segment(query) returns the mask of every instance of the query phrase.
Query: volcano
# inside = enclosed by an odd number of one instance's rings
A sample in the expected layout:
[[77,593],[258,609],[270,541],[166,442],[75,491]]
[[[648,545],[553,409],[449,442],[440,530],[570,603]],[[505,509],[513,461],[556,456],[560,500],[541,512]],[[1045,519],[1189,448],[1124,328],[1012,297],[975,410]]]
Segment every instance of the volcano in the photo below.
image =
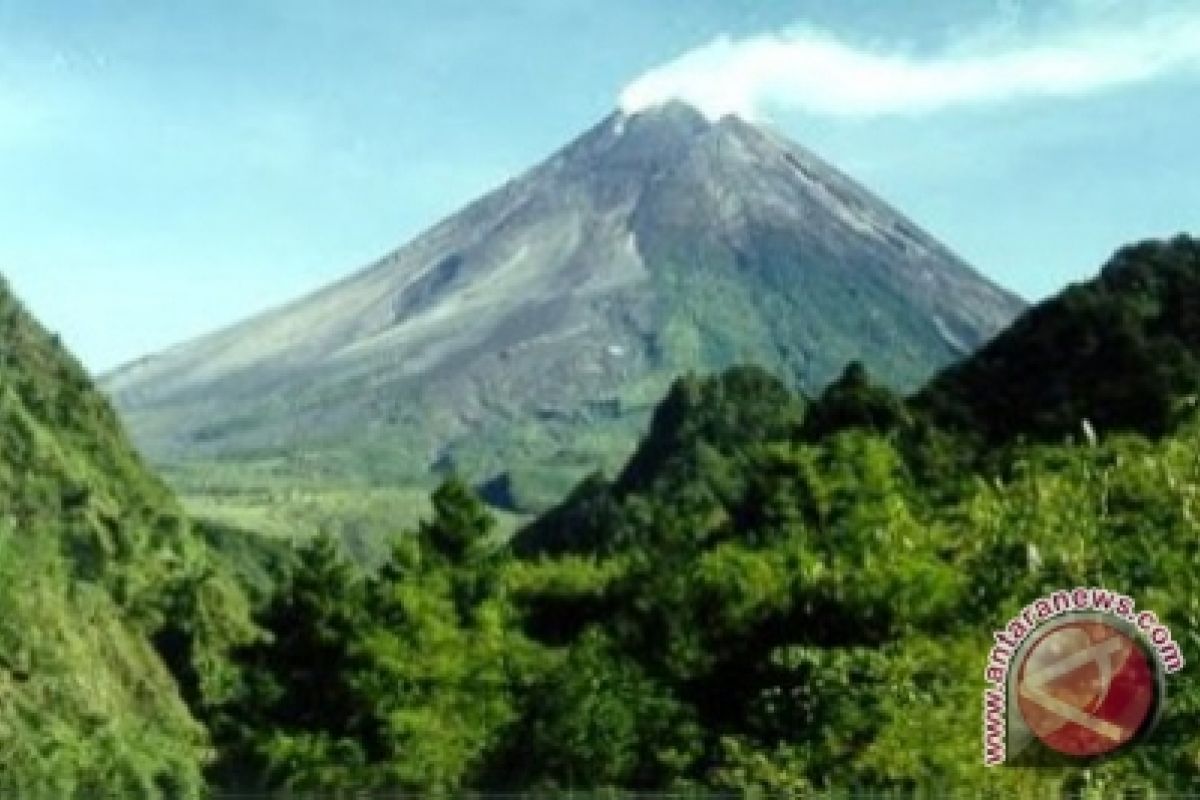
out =
[[984,278],[916,225],[812,153],[769,130],[734,117],[710,121],[689,106],[673,102],[635,115],[613,114],[551,157],[355,275],[288,305],[120,369],[102,381],[146,455],[158,463],[216,460],[304,463],[304,469],[380,483],[453,469],[480,480],[527,470],[584,470],[614,465],[627,455],[672,379],[682,373],[715,371],[741,361],[761,364],[804,391],[818,391],[854,359],[899,390],[913,389],[939,369],[972,352],[1008,324],[1025,304]]

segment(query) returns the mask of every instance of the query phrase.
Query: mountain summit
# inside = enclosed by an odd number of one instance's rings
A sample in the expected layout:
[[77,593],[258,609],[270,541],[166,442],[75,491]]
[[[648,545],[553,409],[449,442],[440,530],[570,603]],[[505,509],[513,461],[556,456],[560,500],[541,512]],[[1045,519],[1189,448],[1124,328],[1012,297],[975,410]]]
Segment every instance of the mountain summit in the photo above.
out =
[[683,371],[713,371],[741,361],[758,362],[810,392],[832,380],[849,360],[859,360],[898,388],[908,389],[989,339],[1023,308],[1021,301],[984,279],[915,225],[804,148],[732,116],[711,123],[689,106],[673,103],[631,116],[616,112],[540,165],[462,210],[363,271],[295,303],[118,370],[105,381],[139,443],[158,462],[215,458],[296,459],[381,480],[452,467],[480,478],[524,466],[589,468],[625,457],[672,378]]

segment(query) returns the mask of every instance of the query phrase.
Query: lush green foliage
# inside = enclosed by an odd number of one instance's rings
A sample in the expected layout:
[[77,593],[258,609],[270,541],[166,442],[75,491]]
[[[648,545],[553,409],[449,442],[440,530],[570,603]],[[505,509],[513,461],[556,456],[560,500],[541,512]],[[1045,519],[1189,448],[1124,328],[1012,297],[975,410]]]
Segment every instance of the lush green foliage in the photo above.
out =
[[941,424],[982,436],[989,442],[1007,441],[1019,435],[1054,441],[1068,434],[1078,434],[1082,419],[1101,430],[1133,430],[1156,436],[1168,431],[1182,401],[1200,392],[1200,241],[1183,236],[1169,242],[1147,242],[1121,250],[1096,280],[1072,287],[1029,313],[975,356],[943,373],[919,396],[918,405],[930,411]]
[[434,516],[413,535],[398,540],[392,560],[374,576],[362,576],[327,537],[306,544],[259,620],[268,638],[236,654],[243,669],[242,689],[212,713],[211,724],[224,751],[215,776],[222,785],[241,788],[449,790],[479,782],[488,763],[484,756],[502,746],[501,734],[516,720],[515,694],[538,672],[536,647],[521,635],[513,606],[506,601],[490,536],[493,521],[481,503],[461,483],[448,482],[433,496]]
[[[399,542],[392,563],[376,576],[356,576],[328,543],[307,551],[291,584],[262,621],[278,638],[246,658],[250,704],[229,709],[244,726],[238,748],[256,752],[244,777],[294,788],[398,787],[412,790],[545,787],[768,791],[845,787],[908,788],[943,785],[1050,794],[1078,788],[1078,771],[987,771],[979,756],[979,695],[991,630],[1033,597],[1058,587],[1095,583],[1130,592],[1182,633],[1200,629],[1200,589],[1193,566],[1200,550],[1200,420],[1156,444],[1130,435],[1087,444],[1014,448],[1002,474],[961,474],[931,493],[916,478],[901,438],[861,428],[842,429],[814,444],[797,437],[745,441],[734,458],[750,477],[718,494],[697,473],[684,491],[680,479],[609,497],[595,522],[618,537],[599,552],[515,560],[488,546],[483,511],[458,484],[439,491],[434,520]],[[1189,671],[1172,680],[1170,712],[1153,746],[1090,767],[1088,786],[1192,789],[1200,779],[1200,683]],[[279,697],[286,712],[272,702],[265,722],[256,702]]]
[[192,718],[154,645],[160,645],[178,671],[195,675],[194,692],[218,697],[230,676],[223,654],[229,645],[251,634],[245,597],[218,560],[192,534],[171,494],[143,465],[122,434],[116,417],[76,362],[0,286],[0,793],[94,796],[101,793],[184,796],[203,790],[202,768],[210,753],[205,731]]
[[[1194,567],[1200,546],[1200,420],[1193,415],[1139,418],[1100,377],[1041,398],[1043,376],[998,366],[989,353],[983,361],[1016,398],[1040,397],[1041,413],[991,428],[970,421],[995,399],[979,389],[942,389],[979,366],[968,364],[911,404],[877,386],[856,366],[808,408],[762,372],[744,368],[711,380],[681,380],[660,408],[642,447],[616,481],[591,477],[561,506],[518,535],[513,552],[489,545],[487,516],[462,485],[452,482],[435,494],[432,520],[399,542],[390,563],[377,574],[356,576],[328,544],[308,552],[261,622],[276,638],[243,654],[246,686],[255,687],[227,712],[243,724],[228,752],[241,755],[242,778],[296,788],[392,787],[422,789],[569,787],[775,792],[852,786],[901,790],[948,785],[1040,794],[1136,787],[1194,791],[1200,779],[1200,685],[1190,670],[1172,680],[1170,711],[1153,746],[1077,770],[988,770],[981,765],[979,698],[991,631],[1032,598],[1063,586],[1098,584],[1129,593],[1161,614],[1191,647],[1200,622],[1200,587]],[[1070,367],[1076,345],[1086,366],[1101,333],[1084,335],[1144,299],[1140,288],[1108,298],[1113,308],[1062,325],[1083,339],[1061,338],[1054,368]],[[1130,433],[1060,438],[1057,443],[1023,444],[1020,439],[1080,430],[1079,411],[1119,407]],[[1138,287],[1176,263],[1154,248],[1141,283],[1110,268],[1103,281]],[[1181,376],[1164,389],[1176,403],[1191,386]],[[1178,281],[1196,271],[1184,241]],[[1148,331],[1128,339],[1159,352]],[[1054,307],[1031,315],[1050,325]]]
[[[909,402],[883,389],[855,365],[810,404],[757,368],[679,381],[659,409],[644,444],[614,481],[596,474],[507,546],[491,514],[466,486],[452,478],[433,494],[425,521],[393,539],[380,567],[366,571],[331,537],[317,537],[293,553],[213,525],[194,531],[125,445],[110,414],[65,357],[10,307],[8,347],[3,380],[0,550],[0,789],[84,795],[101,787],[133,795],[197,793],[204,764],[219,787],[243,790],[663,789],[747,794],[849,787],[900,790],[950,786],[1043,796],[1128,789],[1194,791],[1200,786],[1200,682],[1193,666],[1171,679],[1168,713],[1151,743],[1082,770],[987,770],[980,758],[980,695],[991,630],[1045,591],[1096,584],[1129,594],[1170,624],[1188,657],[1200,643],[1200,416],[1187,404],[1198,372],[1192,289],[1200,280],[1193,241],[1126,250],[1096,283],[1032,312],[1004,339]],[[30,364],[67,363],[58,376]],[[1034,349],[1020,361],[1017,341]]]

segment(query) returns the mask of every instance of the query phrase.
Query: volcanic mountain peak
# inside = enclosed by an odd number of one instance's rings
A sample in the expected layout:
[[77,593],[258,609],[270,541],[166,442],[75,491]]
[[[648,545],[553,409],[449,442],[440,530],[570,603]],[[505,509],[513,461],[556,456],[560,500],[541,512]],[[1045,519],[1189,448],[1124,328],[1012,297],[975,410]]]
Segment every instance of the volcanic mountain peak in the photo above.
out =
[[[650,176],[672,168],[711,127],[696,111],[682,104],[674,104],[630,119],[616,113],[539,166],[488,195],[360,273],[309,296],[230,329],[123,368],[107,378],[109,387],[118,392],[149,374],[155,374],[201,346],[210,356],[196,377],[202,379],[292,351],[300,358],[317,350],[330,357],[346,346],[360,350],[378,334],[402,328],[418,333],[424,327],[438,328],[437,321],[484,304],[471,302],[486,290],[519,287],[492,284],[527,284],[534,275],[526,268],[541,254],[541,265],[565,269],[571,261],[560,256],[588,229],[605,225],[607,216],[629,212],[637,186]],[[637,260],[634,253],[607,264],[610,276]],[[546,286],[521,286],[535,295],[559,290],[555,280]],[[587,289],[579,274],[570,274],[570,289]],[[517,241],[515,233],[539,238],[535,246]],[[564,212],[576,212],[568,225],[562,224]],[[489,258],[481,258],[480,244],[487,244]]]
[[556,154],[358,274],[290,305],[121,370],[106,381],[139,441],[155,459],[339,451],[339,465],[355,464],[364,445],[420,472],[437,463],[483,474],[524,461],[596,466],[623,457],[670,380],[681,371],[720,369],[736,361],[757,361],[806,389],[818,389],[853,358],[905,389],[989,338],[1023,307],[1020,301],[981,278],[932,238],[816,156],[778,135],[732,116],[714,122],[680,102],[634,114],[614,113]]

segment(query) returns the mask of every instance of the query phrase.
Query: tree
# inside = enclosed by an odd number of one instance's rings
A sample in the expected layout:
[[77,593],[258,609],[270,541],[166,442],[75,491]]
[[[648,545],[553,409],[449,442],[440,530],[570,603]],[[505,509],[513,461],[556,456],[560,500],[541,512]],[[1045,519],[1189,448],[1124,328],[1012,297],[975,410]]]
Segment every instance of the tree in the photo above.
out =
[[488,545],[488,537],[495,525],[495,519],[470,488],[458,478],[449,478],[432,495],[434,515],[432,520],[420,524],[418,536],[421,547],[421,557],[444,561],[450,565],[461,566],[485,555]]
[[[365,623],[364,585],[356,569],[344,559],[337,544],[329,537],[317,537],[299,550],[294,567],[256,620],[265,633],[264,640],[234,653],[242,671],[240,691],[221,710],[213,725],[224,750],[216,771],[223,785],[262,784],[292,788],[331,788],[354,785],[355,776],[349,766],[362,761],[379,740],[369,698],[361,696],[352,677],[358,666],[357,642]],[[329,769],[340,763],[343,769]]]

